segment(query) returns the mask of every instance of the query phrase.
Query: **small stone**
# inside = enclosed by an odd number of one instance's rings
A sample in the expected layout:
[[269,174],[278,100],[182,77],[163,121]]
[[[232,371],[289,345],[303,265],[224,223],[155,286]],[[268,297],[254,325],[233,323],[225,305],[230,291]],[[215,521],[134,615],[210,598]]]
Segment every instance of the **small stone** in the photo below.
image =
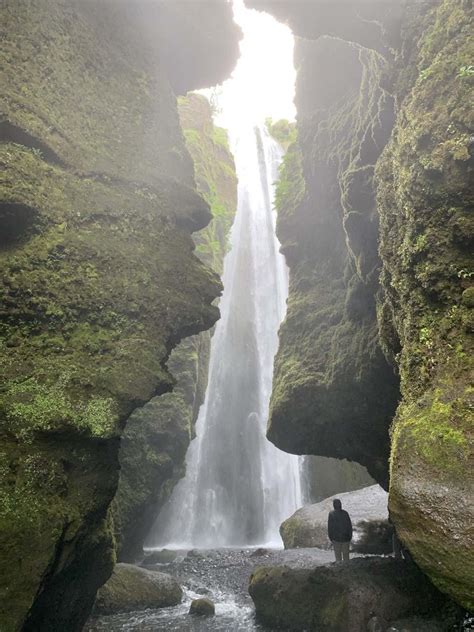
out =
[[215,605],[210,599],[206,598],[199,598],[194,600],[193,600],[190,607],[189,614],[195,615],[206,616],[211,616],[215,614]]

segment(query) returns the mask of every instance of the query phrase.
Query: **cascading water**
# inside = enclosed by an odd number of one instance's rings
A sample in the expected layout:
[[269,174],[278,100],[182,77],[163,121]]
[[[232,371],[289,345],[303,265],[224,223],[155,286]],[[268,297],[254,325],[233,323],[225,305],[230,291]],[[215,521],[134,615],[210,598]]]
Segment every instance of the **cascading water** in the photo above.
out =
[[208,390],[196,426],[197,435],[188,450],[185,478],[179,482],[151,532],[146,545],[151,548],[162,546],[211,548],[281,543],[278,533],[280,523],[302,504],[298,457],[281,452],[266,439],[265,434],[272,382],[273,362],[278,343],[278,328],[285,312],[288,282],[287,269],[276,238],[273,205],[274,185],[283,152],[264,127],[248,125],[233,133],[232,143],[239,183],[237,212],[231,234],[231,248],[225,259],[223,280],[224,291],[220,304],[221,315],[212,338]]

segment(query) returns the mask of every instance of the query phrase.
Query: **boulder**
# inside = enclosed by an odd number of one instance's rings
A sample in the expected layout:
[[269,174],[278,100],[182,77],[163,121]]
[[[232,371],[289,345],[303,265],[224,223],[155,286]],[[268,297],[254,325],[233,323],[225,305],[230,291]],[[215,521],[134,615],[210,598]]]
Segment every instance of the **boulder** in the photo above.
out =
[[210,599],[206,598],[200,598],[194,599],[191,603],[189,613],[193,615],[210,616],[215,614],[215,605]]
[[172,606],[179,604],[182,598],[182,590],[176,580],[168,574],[147,570],[131,564],[120,563],[115,566],[111,577],[100,589],[97,595],[94,612],[98,614],[108,614],[117,612],[137,610],[149,608],[158,608]]
[[392,553],[393,549],[393,526],[386,520],[370,520],[366,521],[362,521],[357,524],[357,533],[356,531],[357,540],[353,543],[352,550],[358,553],[365,554],[372,554],[379,555]]
[[336,563],[315,568],[293,569],[285,566],[261,567],[256,569],[250,579],[249,592],[254,602],[258,619],[266,625],[299,630],[334,632],[366,632],[370,621],[379,620],[389,623],[406,617],[429,615],[435,617],[447,600],[413,564],[391,558],[372,557],[355,559],[343,564]]
[[335,495],[315,504],[305,506],[297,511],[281,525],[280,532],[285,548],[303,548],[308,547],[329,548],[330,544],[327,535],[327,525],[328,513],[333,507],[332,502],[335,497],[341,499],[343,509],[347,510],[351,517],[354,529],[354,541],[358,540],[362,532],[366,529],[366,525],[360,524],[375,521],[383,521],[388,519],[387,501],[389,495],[378,485],[373,485],[359,490]]

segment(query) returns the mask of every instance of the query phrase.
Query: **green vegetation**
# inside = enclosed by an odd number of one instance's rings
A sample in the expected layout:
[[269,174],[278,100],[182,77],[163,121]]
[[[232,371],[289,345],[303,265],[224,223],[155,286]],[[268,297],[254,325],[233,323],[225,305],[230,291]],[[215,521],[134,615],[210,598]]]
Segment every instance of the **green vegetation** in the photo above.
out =
[[[417,38],[418,44],[405,64],[419,71],[400,96],[400,108],[391,140],[378,163],[376,173],[378,210],[380,218],[380,253],[383,263],[381,278],[383,292],[378,310],[380,331],[384,348],[399,368],[403,396],[392,427],[390,509],[398,531],[419,565],[439,588],[468,608],[472,608],[471,578],[474,573],[473,543],[469,532],[473,517],[465,513],[465,490],[473,485],[472,468],[474,438],[472,376],[474,351],[472,340],[472,306],[469,300],[472,284],[472,211],[474,200],[471,183],[470,137],[474,122],[471,105],[472,87],[469,68],[474,52],[471,34],[472,18],[465,2],[445,0],[426,12],[421,9],[412,15],[410,36]],[[453,521],[454,513],[462,519]]]
[[212,304],[220,290],[219,280],[195,255],[190,230],[204,227],[210,218],[208,205],[194,190],[192,161],[182,139],[175,99],[168,82],[122,12],[92,3],[76,3],[66,9],[62,1],[30,6],[10,0],[1,7],[6,29],[0,53],[4,75],[4,125],[8,133],[1,146],[0,219],[0,317],[2,389],[0,395],[0,436],[2,447],[0,490],[0,547],[3,553],[0,575],[0,628],[8,632],[19,629],[30,611],[30,628],[78,630],[88,616],[98,586],[106,580],[114,561],[112,531],[108,510],[117,486],[119,436],[130,413],[157,393],[169,390],[174,382],[165,365],[171,346],[184,336],[196,333],[214,324],[219,311]]
[[265,121],[266,126],[269,133],[282,147],[286,152],[290,145],[296,141],[297,135],[297,130],[296,123],[283,119],[275,121],[269,116]]
[[[390,103],[379,85],[384,62],[371,51],[355,52],[351,46],[339,40],[323,40],[313,43],[300,43],[301,66],[297,84],[298,138],[288,148],[281,169],[276,192],[277,232],[290,268],[290,290],[287,315],[280,331],[280,346],[276,357],[268,436],[282,449],[357,461],[367,467],[373,477],[386,485],[389,444],[388,428],[398,397],[397,380],[383,355],[378,339],[374,296],[377,290],[377,255],[375,205],[372,191],[373,161],[380,151],[367,140],[377,138],[379,143],[389,133],[381,128],[381,120],[390,113]],[[313,68],[325,68],[314,84]],[[330,78],[335,76],[339,78],[336,84]],[[365,151],[359,148],[363,139]],[[352,438],[341,442],[343,436]]]
[[233,158],[229,149],[227,131],[213,125],[210,105],[206,98],[197,94],[190,94],[186,97],[180,97],[178,102],[181,121],[186,144],[194,163],[195,177],[198,190],[209,205],[213,219],[207,227],[195,235],[196,250],[200,258],[218,273],[222,272],[223,257],[228,248],[227,240],[236,209],[237,181]]
[[284,218],[290,214],[291,209],[295,208],[302,202],[305,191],[305,183],[302,171],[302,160],[301,151],[297,142],[293,142],[288,148],[279,169],[279,177],[277,183],[275,194],[275,206],[279,214],[280,219],[280,223],[284,221]]
[[40,384],[32,377],[12,385],[10,392],[12,402],[6,412],[7,418],[11,420],[11,427],[22,440],[31,440],[34,431],[50,431],[66,425],[76,426],[89,431],[92,436],[106,436],[114,430],[116,423],[116,416],[113,412],[113,398],[92,398],[86,403],[75,406],[66,398],[65,389],[69,381],[69,376],[62,375],[54,385],[48,386]]
[[[210,332],[204,332],[197,336],[189,337],[173,350],[167,365],[176,380],[173,392],[153,399],[129,419],[123,438],[120,459],[122,468],[119,487],[114,506],[115,533],[121,559],[132,562],[140,554],[143,542],[159,508],[164,503],[179,478],[184,475],[184,461],[187,448],[194,432],[194,424],[206,390],[210,345]],[[186,143],[194,162],[195,177],[199,191],[209,204],[213,218],[209,226],[194,235],[197,256],[218,272],[222,271],[223,259],[228,247],[228,235],[237,206],[237,182],[233,158],[229,150],[226,131],[213,125],[210,106],[205,97],[195,94],[179,98],[179,111]]]

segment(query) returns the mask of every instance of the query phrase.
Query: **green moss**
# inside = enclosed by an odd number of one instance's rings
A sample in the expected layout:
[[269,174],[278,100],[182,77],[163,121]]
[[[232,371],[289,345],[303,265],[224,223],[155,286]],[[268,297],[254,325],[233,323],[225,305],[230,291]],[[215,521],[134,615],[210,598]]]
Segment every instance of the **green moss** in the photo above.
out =
[[418,69],[418,74],[399,96],[400,106],[392,138],[377,166],[376,175],[380,221],[380,252],[383,262],[381,304],[378,311],[381,335],[386,349],[399,366],[403,398],[394,421],[392,432],[390,505],[397,529],[419,565],[439,587],[467,607],[471,605],[469,576],[474,566],[469,528],[473,520],[464,513],[466,487],[471,484],[473,433],[471,373],[473,368],[472,321],[468,299],[471,284],[470,210],[474,203],[470,178],[469,140],[474,121],[468,102],[472,87],[470,77],[459,77],[459,68],[469,65],[474,53],[471,35],[472,17],[466,3],[443,1],[425,12],[420,6],[405,35],[417,40],[417,44],[402,64]]
[[[380,348],[375,317],[375,298],[378,266],[375,206],[372,187],[374,162],[387,135],[382,122],[390,113],[391,101],[379,85],[385,62],[372,51],[358,51],[342,41],[324,38],[315,42],[299,42],[297,53],[300,67],[297,84],[298,140],[289,146],[280,171],[276,194],[277,233],[290,268],[290,287],[287,316],[280,330],[280,346],[276,357],[268,436],[278,447],[293,452],[352,459],[368,467],[371,474],[385,485],[387,481],[388,428],[398,395],[397,381]],[[315,68],[324,69],[315,76]]]
[[[122,560],[132,561],[140,555],[142,544],[159,510],[171,492],[176,482],[184,473],[184,461],[186,450],[193,435],[196,418],[205,393],[210,349],[210,332],[205,332],[197,336],[187,338],[172,352],[168,365],[176,381],[173,392],[154,399],[130,418],[122,443],[121,456],[121,479],[114,509],[115,531]],[[203,96],[191,94],[178,100],[186,144],[193,158],[198,189],[210,205],[213,219],[207,228],[194,235],[197,255],[216,270],[222,271],[223,259],[228,247],[227,238],[236,209],[237,183],[233,159],[228,147],[227,132],[213,125],[210,105]]]
[[[2,109],[7,120],[40,139],[67,164],[84,173],[102,173],[132,181],[156,184],[159,176],[175,177],[180,173],[182,182],[192,186],[192,168],[188,154],[175,142],[179,135],[179,126],[173,95],[166,76],[147,56],[146,47],[136,39],[136,23],[122,11],[90,3],[78,3],[67,9],[64,0],[56,0],[45,6],[37,6],[34,11],[23,10],[14,0],[5,3],[3,14],[9,37],[5,39],[0,53],[8,85]],[[97,37],[102,39],[102,48],[98,50]],[[74,21],[74,29],[70,28],[70,20]]]
[[219,312],[212,303],[220,291],[219,278],[196,257],[190,231],[205,226],[210,217],[208,204],[194,190],[192,163],[180,130],[175,98],[153,50],[136,36],[136,29],[121,7],[57,1],[33,5],[8,0],[2,7],[5,29],[0,55],[4,72],[4,141],[0,149],[0,237],[0,365],[4,383],[0,404],[0,431],[3,453],[0,528],[0,547],[4,553],[0,572],[0,629],[20,629],[30,611],[29,628],[79,630],[90,612],[97,587],[105,581],[113,563],[112,531],[106,512],[117,487],[119,436],[130,413],[158,393],[169,390],[174,382],[165,365],[171,347],[184,336],[198,333],[215,322]]
[[343,620],[344,613],[347,607],[344,599],[340,595],[336,595],[326,603],[324,605],[320,612],[319,617],[323,625],[336,628],[341,620]]
[[5,404],[6,418],[10,423],[10,428],[23,440],[31,440],[35,431],[51,431],[67,425],[75,426],[88,432],[93,436],[100,436],[105,437],[113,433],[117,422],[117,414],[113,412],[114,402],[112,398],[92,398],[86,403],[75,404],[65,394],[69,380],[69,376],[63,375],[52,385],[39,384],[34,377],[14,384],[6,390],[10,401]]
[[[443,392],[439,387],[429,400],[422,401],[401,407],[398,412],[398,418],[392,437],[394,451],[401,450],[408,453],[413,450],[428,464],[435,469],[454,476],[461,475],[468,465],[470,449],[466,433],[471,423],[463,414],[463,403],[471,397],[473,392],[472,388],[467,388],[461,396],[446,403],[442,401]],[[399,444],[403,436],[404,446]]]
[[274,120],[270,117],[265,120],[266,127],[269,133],[282,147],[285,151],[297,140],[297,128],[296,124],[285,119],[281,119],[277,121],[272,121]]
[[200,193],[209,204],[213,219],[207,228],[195,235],[196,249],[200,258],[218,272],[222,272],[223,255],[228,249],[227,239],[236,209],[236,198],[237,184],[234,161],[229,149],[227,131],[213,125],[210,104],[204,96],[194,94],[179,98],[179,109],[186,145],[193,159],[197,186]]
[[279,175],[276,187],[275,196],[275,206],[279,215],[279,227],[283,224],[286,216],[302,202],[305,191],[305,183],[302,170],[302,158],[301,151],[297,142],[293,142],[288,148],[279,169]]

